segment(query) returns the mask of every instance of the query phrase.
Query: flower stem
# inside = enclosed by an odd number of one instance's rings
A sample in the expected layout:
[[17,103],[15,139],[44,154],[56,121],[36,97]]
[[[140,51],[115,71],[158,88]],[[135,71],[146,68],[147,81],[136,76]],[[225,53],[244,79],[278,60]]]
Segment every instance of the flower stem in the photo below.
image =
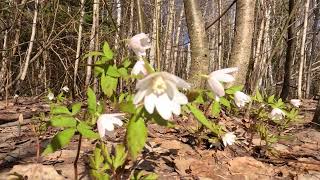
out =
[[80,153],[81,146],[82,136],[80,133],[79,140],[77,150],[77,152],[74,163],[74,180],[78,180],[78,172],[77,165]]

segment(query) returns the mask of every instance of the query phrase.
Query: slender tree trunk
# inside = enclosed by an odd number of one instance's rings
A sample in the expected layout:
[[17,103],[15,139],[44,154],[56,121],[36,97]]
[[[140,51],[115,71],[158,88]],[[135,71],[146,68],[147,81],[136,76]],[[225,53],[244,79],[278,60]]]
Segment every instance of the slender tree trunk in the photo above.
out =
[[77,78],[79,63],[80,59],[81,47],[82,36],[83,26],[83,19],[85,12],[84,6],[85,0],[82,0],[80,1],[81,5],[81,9],[78,31],[77,47],[76,52],[76,57],[74,67],[73,85],[73,97],[75,97],[75,95],[77,88]]
[[172,50],[171,51],[172,46],[173,32],[174,12],[174,8],[175,4],[174,0],[169,0],[169,11],[167,27],[165,39],[166,39],[165,42],[166,42],[165,51],[164,56],[165,54],[164,61],[164,68],[167,72],[169,70],[169,66],[172,62],[171,55],[170,57]]
[[236,82],[235,83],[244,85],[246,81],[246,75],[251,55],[252,40],[254,27],[254,20],[255,0],[238,0],[236,6],[236,15],[235,30],[235,34],[234,41],[232,47],[230,60],[229,67],[239,67],[238,71],[235,75]]
[[143,9],[143,4],[141,0],[137,0],[135,1],[136,5],[137,14],[138,22],[139,32],[145,32],[144,18]]
[[155,5],[153,13],[152,28],[152,33],[151,35],[152,43],[150,51],[150,62],[151,66],[154,66],[156,60],[155,60],[157,56],[156,54],[157,50],[157,32],[159,31],[160,17],[160,12],[161,4],[160,0],[154,0],[154,5]]
[[36,32],[37,21],[38,15],[38,4],[39,0],[35,0],[35,6],[33,18],[32,31],[30,39],[30,41],[26,56],[25,60],[25,64],[21,75],[20,79],[22,82],[25,78],[26,77],[29,64],[29,63],[31,56],[32,51],[35,38]]
[[[222,67],[222,59],[223,61],[222,54],[222,44],[223,40],[222,37],[223,39],[222,32],[222,20],[223,19],[219,18],[218,29],[218,44],[217,42],[218,50],[218,68],[216,69],[221,69]],[[221,16],[222,8],[222,0],[218,0],[218,11],[219,17]]]
[[307,62],[307,71],[306,90],[306,98],[310,98],[310,92],[312,80],[312,65],[316,60],[317,48],[316,50],[317,43],[318,25],[320,21],[320,0],[315,0],[314,3],[314,20],[312,30],[312,39],[311,50],[311,54],[309,59]]
[[171,73],[175,73],[176,67],[178,60],[179,45],[178,47],[180,40],[180,36],[182,23],[182,19],[184,14],[184,8],[182,7],[180,11],[180,14],[178,20],[178,24],[176,29],[176,33],[174,45],[175,46],[174,49],[173,59],[173,63],[171,63]]
[[[318,103],[317,108],[316,108],[314,116],[312,121],[316,126],[320,128],[320,100],[319,98]],[[318,91],[319,93],[320,91],[320,87]]]
[[[116,27],[117,25],[116,30],[115,43],[114,47],[115,47],[116,52],[119,52],[119,37],[120,39],[119,34],[120,28],[119,28],[121,24],[121,13],[122,9],[121,2],[122,1],[118,0],[116,2],[116,10],[117,14],[116,19]],[[113,60],[116,61],[116,59]],[[115,61],[114,63],[116,63]]]
[[207,36],[206,35],[204,22],[198,0],[184,0],[184,5],[188,30],[191,46],[191,54],[192,58],[191,65],[189,82],[193,85],[192,86],[197,88],[204,87],[205,84],[203,80],[199,75],[202,74],[208,74],[209,52]]
[[306,0],[305,5],[304,20],[302,36],[301,45],[300,56],[301,54],[300,61],[299,69],[298,82],[298,98],[301,99],[302,97],[302,83],[303,75],[304,63],[306,55],[305,50],[305,46],[307,34],[308,20],[308,16],[309,10],[310,0]]
[[291,71],[291,67],[294,57],[294,44],[295,46],[294,39],[294,28],[295,16],[291,14],[293,14],[295,4],[295,0],[289,0],[289,25],[287,35],[287,46],[286,59],[284,67],[284,78],[282,90],[281,95],[280,95],[283,100],[286,100],[289,94],[290,86]]
[[[90,51],[93,51],[95,47],[96,34],[97,28],[97,22],[99,17],[98,16],[99,6],[100,0],[94,0],[93,9],[93,19],[92,24],[93,22],[91,29],[90,41],[89,48]],[[92,67],[90,66],[93,62],[93,59],[91,55],[90,57],[88,57],[87,61],[88,67],[87,65],[86,73],[85,86],[87,87],[89,86],[92,72]]]

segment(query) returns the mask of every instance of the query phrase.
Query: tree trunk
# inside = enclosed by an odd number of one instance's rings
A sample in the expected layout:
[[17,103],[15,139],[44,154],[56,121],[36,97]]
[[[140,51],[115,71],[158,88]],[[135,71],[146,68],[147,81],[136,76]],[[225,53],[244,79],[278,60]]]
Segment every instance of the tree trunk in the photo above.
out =
[[281,95],[280,95],[283,100],[286,100],[289,94],[290,86],[291,71],[291,67],[294,57],[294,44],[295,46],[294,39],[294,28],[295,16],[291,14],[294,12],[295,0],[289,0],[289,23],[287,35],[287,46],[286,59],[284,67],[284,78],[282,90]]
[[244,85],[246,81],[246,75],[251,55],[252,40],[254,27],[254,20],[255,0],[238,0],[236,6],[236,13],[235,30],[235,34],[234,41],[232,47],[230,60],[229,67],[239,67],[238,71],[235,75],[236,82],[235,83]]
[[312,37],[311,54],[309,59],[307,62],[307,71],[306,90],[306,98],[310,98],[310,92],[312,80],[313,80],[311,76],[312,74],[312,63],[316,61],[317,43],[318,25],[320,20],[320,0],[315,0],[314,3],[314,20],[312,30]]
[[78,32],[77,46],[76,51],[76,57],[74,67],[73,85],[73,90],[72,92],[74,98],[75,96],[77,85],[77,79],[78,69],[80,58],[81,45],[82,37],[83,23],[83,19],[85,12],[84,6],[85,0],[81,0],[81,11],[79,23]]
[[209,52],[207,36],[206,35],[204,22],[198,0],[184,0],[184,5],[188,30],[191,46],[191,59],[192,57],[191,65],[189,82],[191,83],[193,87],[197,88],[204,87],[204,82],[199,75],[202,74],[208,74]]
[[299,70],[298,81],[298,98],[301,99],[302,97],[302,83],[303,73],[305,57],[306,57],[305,52],[305,46],[307,34],[308,18],[309,8],[310,0],[306,0],[305,6],[304,19],[303,29],[302,36],[301,44],[300,57],[301,55],[300,60]]
[[[99,1],[101,0],[94,0],[93,9],[93,19],[92,24],[93,22],[91,29],[90,41],[89,48],[90,51],[93,51],[95,47],[96,33],[97,29],[96,25],[97,26],[96,22],[98,21]],[[87,87],[89,86],[92,72],[92,67],[90,66],[93,62],[92,56],[90,56],[89,58],[88,56],[87,62],[88,66],[87,67],[86,73],[85,86]]]

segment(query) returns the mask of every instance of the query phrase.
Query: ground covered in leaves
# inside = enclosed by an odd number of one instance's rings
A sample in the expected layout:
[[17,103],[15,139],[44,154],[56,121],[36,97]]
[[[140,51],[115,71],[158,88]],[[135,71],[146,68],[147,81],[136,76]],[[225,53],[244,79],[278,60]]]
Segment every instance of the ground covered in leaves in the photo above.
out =
[[[236,131],[237,139],[237,144],[224,148],[219,141],[212,144],[203,140],[200,134],[195,133],[191,127],[198,126],[192,116],[175,119],[177,125],[173,128],[167,128],[152,124],[148,125],[149,133],[148,141],[141,156],[135,164],[129,163],[125,169],[129,169],[133,167],[137,170],[157,173],[160,179],[200,179],[204,180],[217,179],[293,179],[305,180],[320,179],[320,132],[309,125],[315,109],[316,101],[304,100],[301,109],[302,121],[280,133],[285,138],[272,145],[272,150],[266,150],[264,141],[256,135],[251,136],[245,125],[251,120],[223,115],[217,121]],[[49,105],[38,99],[30,98],[20,98],[16,101],[0,102],[0,179],[9,179],[9,174],[17,174],[32,180],[38,177],[47,177],[47,179],[73,179],[73,162],[76,156],[77,142],[77,137],[73,139],[72,143],[66,148],[44,157],[37,158],[37,143],[32,126],[37,120],[31,118],[40,113],[46,113],[50,110]],[[88,156],[91,154],[96,141],[83,140],[81,149],[80,160],[78,164],[80,179],[90,179],[89,175]],[[124,137],[125,128],[118,128],[113,138],[109,137],[106,141],[108,147],[121,142]],[[55,134],[55,129],[51,129],[46,134],[40,137],[42,150]],[[124,172],[123,180],[127,178],[132,172]]]

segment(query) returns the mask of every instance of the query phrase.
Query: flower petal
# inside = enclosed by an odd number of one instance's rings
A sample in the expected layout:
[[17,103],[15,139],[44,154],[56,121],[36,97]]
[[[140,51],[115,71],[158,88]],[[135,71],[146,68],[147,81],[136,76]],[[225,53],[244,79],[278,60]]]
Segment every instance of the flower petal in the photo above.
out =
[[146,89],[141,89],[143,90],[139,90],[135,95],[133,100],[133,104],[138,104],[145,96],[148,90]]
[[186,81],[179,77],[174,75],[167,72],[161,72],[161,73],[165,78],[166,79],[167,79],[174,83],[177,87],[182,88],[189,89],[191,88],[190,84],[186,82]]
[[151,93],[147,95],[146,95],[144,99],[144,106],[148,113],[149,112],[151,115],[154,111],[154,110],[157,100],[158,99],[156,95],[152,93]]
[[163,119],[168,120],[172,117],[171,111],[172,113],[170,105],[172,105],[172,104],[167,94],[163,94],[159,96],[156,102],[156,108],[159,114]]
[[214,78],[209,77],[208,82],[210,87],[215,94],[220,97],[225,95],[225,93],[223,85],[218,81]]

